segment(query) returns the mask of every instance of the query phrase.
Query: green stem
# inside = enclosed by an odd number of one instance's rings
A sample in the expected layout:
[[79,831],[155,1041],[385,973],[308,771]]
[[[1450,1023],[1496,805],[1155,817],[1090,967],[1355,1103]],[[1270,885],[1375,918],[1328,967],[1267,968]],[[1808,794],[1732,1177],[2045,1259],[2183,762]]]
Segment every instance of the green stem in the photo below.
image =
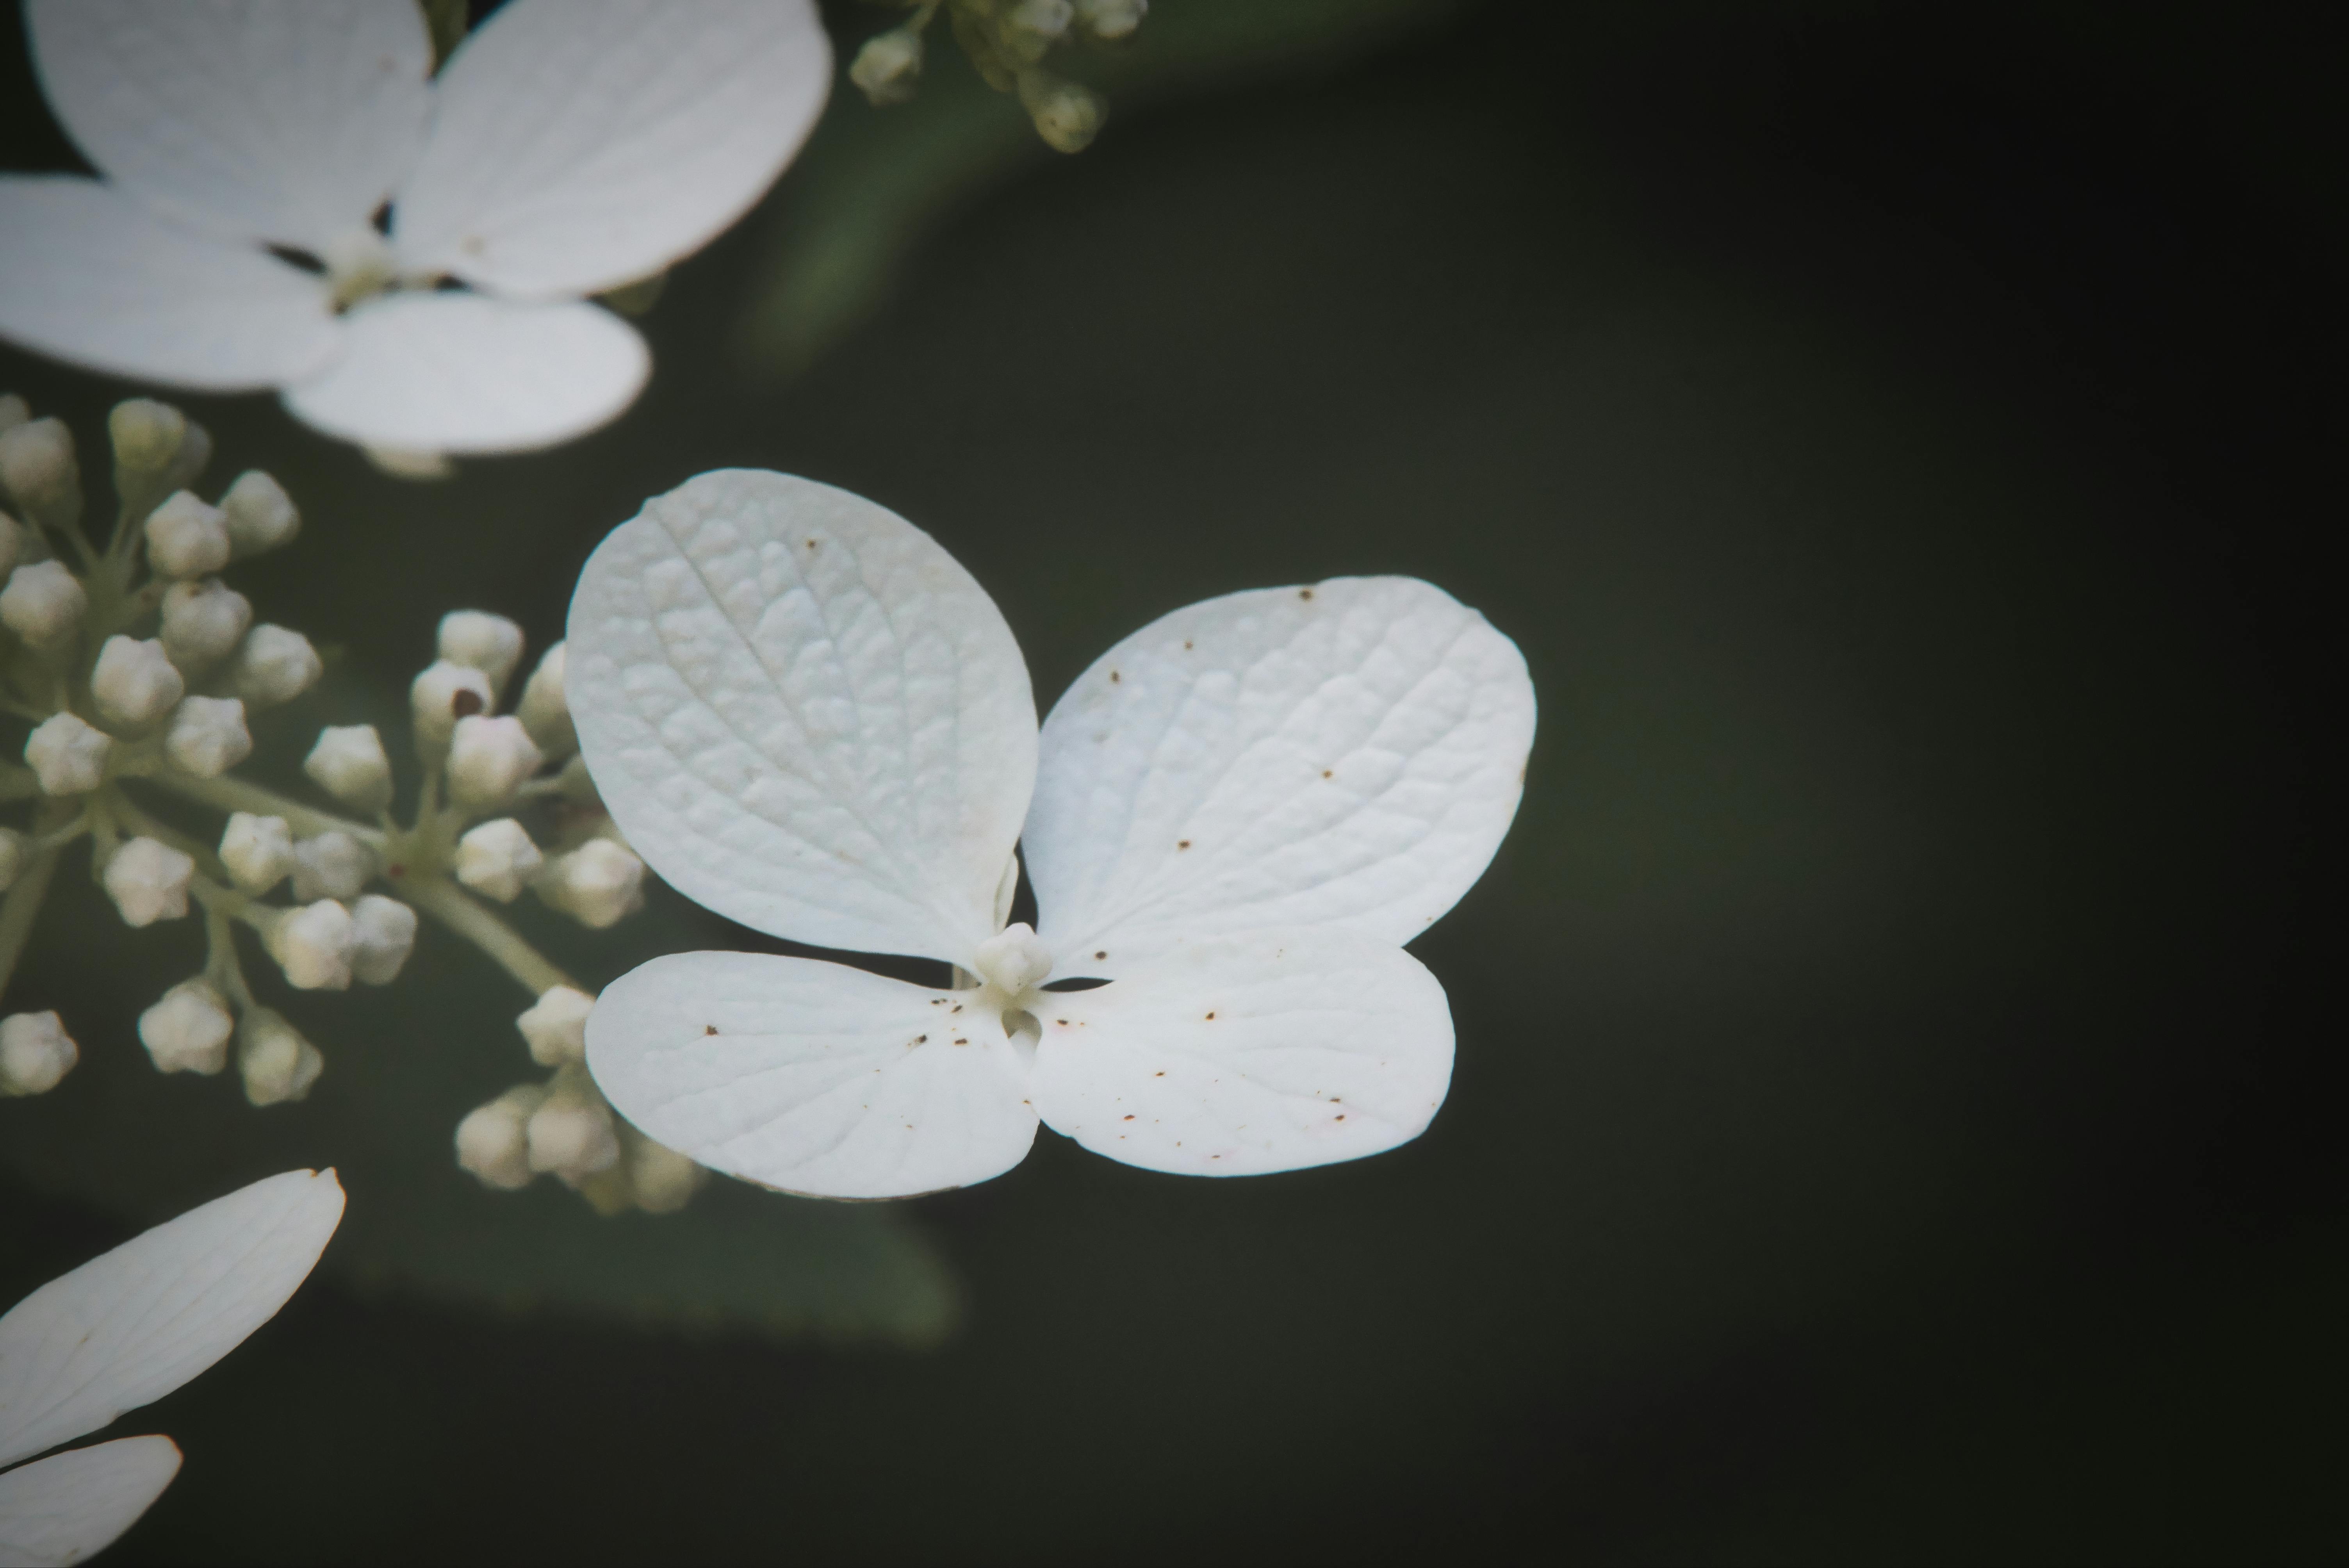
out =
[[533,998],[553,987],[563,986],[585,990],[492,913],[443,878],[427,875],[402,885],[400,892],[408,901],[482,950],[530,992]]
[[[4,995],[32,931],[58,861],[61,847],[52,846],[36,850],[0,903],[0,995]],[[33,823],[36,833],[51,831],[63,825],[76,809],[70,802],[55,801],[44,806]]]
[[387,835],[373,826],[315,809],[266,788],[232,778],[203,779],[168,770],[149,777],[146,781],[187,798],[226,810],[282,818],[304,838],[336,830],[347,833],[380,854],[386,846]]

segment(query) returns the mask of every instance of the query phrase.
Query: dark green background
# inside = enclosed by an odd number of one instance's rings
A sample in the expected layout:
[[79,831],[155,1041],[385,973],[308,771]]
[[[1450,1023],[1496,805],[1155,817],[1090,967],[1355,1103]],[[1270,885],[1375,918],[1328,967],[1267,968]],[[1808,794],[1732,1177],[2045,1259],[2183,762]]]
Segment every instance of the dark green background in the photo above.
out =
[[[842,1230],[943,1292],[896,1338],[628,1326],[592,1299],[488,1309],[427,1279],[326,1274],[222,1368],[124,1425],[180,1440],[183,1477],[109,1561],[1304,1561],[1524,1553],[1624,1561],[2339,1560],[2349,1287],[2331,979],[2339,932],[2316,879],[2318,730],[2339,717],[2323,535],[2339,528],[2343,109],[2313,10],[1549,5],[1404,8],[1364,32],[1133,86],[1102,142],[1073,160],[975,150],[906,199],[852,93],[762,213],[679,271],[651,317],[652,389],[605,435],[421,488],[385,479],[254,399],[193,401],[233,468],[271,467],[315,520],[300,546],[245,579],[263,612],[347,645],[324,718],[396,703],[443,609],[480,603],[554,635],[578,562],[645,497],[722,463],[801,471],[872,495],[933,531],[999,600],[1048,699],[1107,643],[1171,606],[1237,588],[1369,571],[1420,573],[1478,607],[1526,650],[1543,711],[1525,809],[1491,872],[1415,949],[1450,990],[1461,1043],[1453,1098],[1425,1139],[1369,1163],[1225,1185],[1129,1171],[1050,1137],[1010,1176]],[[310,1016],[334,1065],[309,1105],[262,1114],[144,1070],[129,1026],[168,974],[66,878],[10,1006],[63,1006],[86,1062],[49,1100],[0,1104],[0,1301],[171,1211],[117,1181],[120,1151],[55,1129],[154,1116],[144,1160],[184,1163],[190,1199],[288,1162],[345,1162],[357,1248],[426,1200],[359,1177],[406,1160],[449,1212],[533,1203],[580,1274],[607,1233],[645,1274],[730,1271],[745,1233],[822,1246],[833,1213],[731,1187],[697,1200],[700,1248],[584,1222],[564,1195],[477,1196],[441,1152],[457,1113],[523,1073],[506,994],[447,942],[389,994],[334,999]],[[792,336],[771,314],[815,219],[904,209],[893,286]],[[661,899],[646,923],[564,948],[585,969],[694,942],[758,941]],[[0,378],[91,433],[121,387],[0,351]],[[14,55],[4,93],[12,168],[69,163]],[[333,1134],[396,1079],[413,1116],[357,1153]],[[882,276],[885,247],[837,263],[858,285]],[[1161,0],[1151,31],[1219,0]]]

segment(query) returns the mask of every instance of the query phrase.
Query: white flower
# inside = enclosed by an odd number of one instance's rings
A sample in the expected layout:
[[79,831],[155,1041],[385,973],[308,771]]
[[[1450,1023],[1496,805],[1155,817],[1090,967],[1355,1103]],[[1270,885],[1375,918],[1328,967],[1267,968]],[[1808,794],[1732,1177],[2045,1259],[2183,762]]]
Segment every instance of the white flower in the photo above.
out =
[[546,1101],[546,1091],[541,1086],[523,1084],[468,1113],[459,1125],[455,1137],[459,1166],[472,1172],[487,1185],[508,1191],[527,1186],[536,1173],[532,1170],[527,1129],[532,1115]]
[[295,860],[290,827],[285,818],[233,811],[228,820],[218,851],[233,882],[244,892],[256,894],[266,892],[293,871]]
[[339,830],[329,830],[295,843],[293,854],[293,895],[298,900],[348,900],[357,895],[374,872],[374,855],[355,836]]
[[460,882],[476,892],[504,903],[512,902],[542,867],[543,855],[519,821],[512,818],[501,818],[474,826],[458,840],[453,872]]
[[256,1106],[295,1102],[305,1098],[323,1072],[324,1059],[316,1047],[278,1014],[264,1008],[252,1008],[240,1025],[238,1060],[247,1100]]
[[446,770],[451,800],[474,810],[492,809],[506,803],[542,764],[542,755],[517,717],[474,715],[460,718],[453,727]]
[[541,898],[551,906],[595,930],[608,927],[641,905],[644,861],[626,848],[600,836],[550,861],[533,884]]
[[439,660],[483,671],[494,689],[502,689],[521,658],[524,639],[521,627],[510,618],[482,611],[456,611],[443,616],[438,627],[437,650]]
[[[301,1170],[267,1178],[158,1226],[33,1292],[0,1319],[0,1466],[9,1465],[106,1426],[122,1413],[161,1398],[207,1369],[276,1314],[313,1268],[341,1217],[344,1197],[333,1172]],[[11,1563],[62,1564],[79,1563],[110,1544],[154,1502],[176,1474],[181,1455],[169,1438],[131,1436],[65,1451],[0,1474],[0,1558]]]
[[546,650],[525,685],[515,712],[531,736],[548,757],[565,756],[576,748],[576,737],[569,714],[565,694],[566,644],[558,642]]
[[81,583],[61,562],[51,560],[17,566],[0,593],[0,622],[33,647],[52,647],[76,633],[87,610],[88,598]]
[[264,933],[264,944],[293,986],[301,989],[347,989],[352,981],[352,965],[357,947],[357,932],[348,910],[337,901],[322,900],[281,913]]
[[253,621],[250,602],[243,595],[213,579],[201,583],[177,582],[167,590],[162,603],[160,640],[174,664],[184,672],[202,670],[239,648]]
[[440,659],[419,673],[411,684],[411,713],[415,739],[419,750],[429,754],[447,748],[459,718],[484,713],[493,703],[493,693],[487,675],[471,666]]
[[[1157,1171],[1237,1176],[1371,1155],[1416,1136],[1445,1097],[1454,1045],[1443,988],[1401,947],[1452,906],[1483,872],[1516,810],[1535,717],[1522,655],[1477,614],[1413,578],[1357,578],[1235,593],[1172,612],[1112,648],[1076,682],[1039,732],[1021,654],[988,594],[926,534],[873,503],[807,480],[740,469],[697,478],[611,534],[585,567],[569,617],[571,706],[586,760],[618,826],[673,886],[737,922],[805,944],[941,959],[981,976],[971,989],[935,989],[806,958],[709,952],[657,958],[605,989],[586,1024],[588,1067],[613,1106],[647,1134],[713,1168],[791,1191],[842,1197],[898,1196],[986,1180],[1024,1158],[1040,1120],[1096,1151]],[[1036,932],[1007,926],[1019,841],[1041,908]],[[1038,981],[1108,980],[1081,991],[1044,990]]]
[[[148,6],[130,0],[31,0],[26,10],[35,61],[52,110],[106,180],[27,175],[0,180],[0,335],[116,375],[216,391],[278,387],[294,414],[326,433],[377,447],[429,452],[521,450],[574,438],[620,413],[645,381],[648,354],[633,328],[583,298],[657,272],[722,232],[771,184],[812,125],[829,88],[830,51],[811,0],[710,0],[681,8],[576,0],[511,0],[432,77],[427,31],[414,0],[317,0],[295,7]],[[305,253],[325,275],[287,263],[264,246]],[[388,232],[371,219],[390,201]]]
[[251,753],[253,744],[240,698],[186,697],[175,711],[164,735],[164,752],[175,767],[196,777],[216,778],[242,761]]
[[221,507],[230,532],[233,555],[245,556],[264,552],[289,543],[300,531],[300,513],[277,480],[264,471],[249,470],[238,476],[222,498]]
[[191,857],[152,838],[142,836],[127,841],[108,859],[101,880],[126,923],[137,929],[162,920],[183,918],[189,911],[189,890],[195,870]]
[[52,715],[31,731],[24,750],[25,758],[35,773],[41,790],[52,796],[81,794],[95,790],[103,781],[112,746],[112,738],[67,711]]
[[141,1014],[138,1026],[139,1036],[159,1070],[167,1073],[188,1071],[207,1076],[220,1072],[225,1064],[234,1022],[226,999],[209,983],[198,977],[178,984]]
[[[0,490],[4,490],[36,521],[69,524],[68,514],[78,505],[80,489],[78,467],[71,430],[61,419],[50,417],[0,428]],[[0,248],[7,242],[4,226],[0,226]],[[5,198],[0,195],[0,210],[5,210]],[[0,177],[0,189],[8,182]]]
[[150,563],[159,574],[174,579],[198,578],[215,572],[227,563],[232,554],[231,534],[225,513],[182,489],[166,499],[149,517],[145,525]]
[[304,763],[305,771],[321,787],[357,810],[370,815],[388,805],[392,791],[390,767],[379,736],[372,725],[325,727]]
[[413,948],[418,927],[418,916],[413,908],[397,900],[373,893],[361,895],[350,908],[356,941],[351,966],[355,977],[363,984],[381,985],[395,980]]
[[65,1030],[59,1014],[52,1012],[16,1014],[0,1020],[0,1096],[28,1096],[48,1092],[75,1067],[79,1056],[77,1044]]
[[299,633],[270,623],[254,626],[243,640],[233,676],[238,694],[254,707],[267,707],[289,701],[309,688],[323,675],[323,664],[308,639]]
[[174,707],[185,691],[185,680],[169,658],[160,639],[137,640],[119,634],[107,638],[90,676],[90,692],[103,718],[122,726],[143,726]]
[[143,397],[119,401],[109,412],[108,424],[110,445],[118,466],[130,471],[151,474],[164,470],[178,457],[190,425],[183,412],[173,406]]
[[554,1067],[585,1059],[585,1024],[594,1006],[594,997],[571,986],[554,986],[543,992],[532,1007],[518,1016],[516,1023],[527,1043],[533,1058],[543,1066]]

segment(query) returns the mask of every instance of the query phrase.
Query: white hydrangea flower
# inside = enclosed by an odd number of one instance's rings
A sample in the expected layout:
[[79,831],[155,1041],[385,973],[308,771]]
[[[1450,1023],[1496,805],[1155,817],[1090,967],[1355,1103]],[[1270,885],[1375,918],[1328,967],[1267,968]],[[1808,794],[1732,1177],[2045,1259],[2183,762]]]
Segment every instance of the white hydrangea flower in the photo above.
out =
[[[681,892],[764,933],[843,950],[926,955],[977,974],[978,986],[938,990],[807,958],[710,952],[657,958],[604,990],[586,1023],[587,1064],[611,1104],[649,1136],[712,1168],[790,1191],[839,1197],[902,1196],[988,1179],[1024,1158],[1040,1120],[1098,1152],[1156,1171],[1238,1176],[1374,1154],[1420,1133],[1447,1092],[1454,1037],[1443,988],[1402,946],[1453,906],[1485,870],[1518,807],[1536,709],[1522,655],[1479,615],[1425,582],[1385,576],[1234,593],[1171,613],[1112,648],[1080,677],[1039,731],[1022,655],[988,595],[932,539],[879,506],[810,480],[737,469],[697,478],[611,534],[586,565],[570,614],[571,707],[595,781],[627,840]],[[1017,875],[1020,842],[1040,909],[1038,931],[1005,924]],[[1086,991],[1042,988],[1078,978],[1110,982]]]
[[[301,1170],[269,1177],[160,1225],[33,1292],[0,1319],[0,1466],[6,1466],[105,1427],[124,1412],[160,1398],[207,1369],[275,1314],[311,1271],[341,1218],[344,1198],[334,1172]],[[176,1475],[181,1455],[170,1438],[148,1434],[64,1451],[0,1474],[0,1562],[47,1564],[76,1563],[108,1547],[151,1505]]]
[[90,675],[90,692],[102,717],[113,724],[141,727],[173,708],[185,691],[185,680],[169,658],[160,639],[140,640],[117,634],[107,638]]
[[466,831],[458,841],[453,869],[459,882],[479,893],[504,903],[513,901],[537,872],[543,862],[543,853],[518,820],[508,817],[481,823]]
[[108,859],[101,881],[126,923],[139,929],[160,920],[184,918],[189,910],[189,891],[195,871],[193,858],[152,838],[142,836],[128,840]]
[[290,824],[283,817],[257,815],[233,811],[225,827],[218,851],[236,887],[248,893],[264,893],[293,872],[295,860]]
[[175,767],[198,778],[217,778],[251,754],[253,745],[241,699],[198,696],[186,697],[175,711],[164,737],[164,752]]
[[28,737],[23,755],[34,771],[40,789],[52,796],[83,794],[97,789],[102,782],[112,747],[112,738],[70,712],[58,712],[36,726]]
[[177,985],[141,1014],[138,1026],[139,1036],[159,1071],[169,1073],[186,1071],[206,1076],[218,1073],[224,1066],[235,1023],[227,1001],[209,982],[197,977]]
[[0,1021],[0,1096],[18,1097],[42,1094],[56,1087],[78,1061],[78,1047],[64,1028],[60,1016],[54,1011],[12,1015]]
[[[35,60],[51,108],[105,180],[48,175],[0,178],[0,335],[98,370],[216,392],[276,387],[295,417],[335,437],[409,452],[490,452],[537,448],[585,433],[624,410],[646,380],[649,356],[635,329],[585,298],[660,271],[726,230],[771,184],[812,128],[828,90],[831,52],[811,0],[707,0],[690,6],[645,6],[616,0],[510,0],[433,76],[427,32],[414,0],[321,0],[289,7],[153,6],[129,0],[29,0],[26,12]],[[270,249],[305,253],[319,270],[289,265]],[[388,232],[372,220],[390,201]]]

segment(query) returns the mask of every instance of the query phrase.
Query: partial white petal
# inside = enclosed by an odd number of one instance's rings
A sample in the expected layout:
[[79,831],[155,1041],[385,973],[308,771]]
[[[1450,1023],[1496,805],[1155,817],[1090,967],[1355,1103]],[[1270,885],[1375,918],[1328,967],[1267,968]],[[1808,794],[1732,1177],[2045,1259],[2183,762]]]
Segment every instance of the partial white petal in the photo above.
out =
[[0,1474],[0,1563],[37,1568],[60,1568],[82,1562],[115,1541],[150,1507],[178,1473],[181,1452],[166,1436],[140,1436],[71,1450]]
[[206,1369],[275,1314],[313,1267],[343,1212],[343,1195],[332,1171],[296,1171],[264,1179],[158,1226],[33,1292],[0,1319],[0,1465],[102,1428],[122,1412],[159,1398]]
[[1454,1039],[1446,997],[1433,976],[1400,947],[1340,932],[1310,929],[1207,941],[1164,954],[1102,988],[1043,995],[1032,1100],[1048,1126],[1097,1152],[1147,1169],[1198,1175],[1247,1175],[1308,1167],[1372,1155],[1413,1139],[1428,1125],[1449,1088]]
[[570,613],[567,668],[569,703],[595,787],[630,842],[665,880],[721,913],[777,935],[835,948],[920,954],[960,962],[996,929],[994,902],[1035,778],[1034,711],[1024,662],[999,611],[978,583],[927,535],[878,505],[814,481],[755,470],[719,470],[657,499],[605,541],[585,566]]
[[649,374],[649,354],[636,330],[608,312],[585,303],[525,306],[462,292],[410,292],[379,297],[354,308],[345,318],[346,351],[324,374],[288,387],[284,400],[295,416],[330,434],[373,446],[453,453],[526,450],[564,441],[609,422],[632,403]]
[[1360,578],[1221,596],[1167,614],[1104,654],[1063,696],[1043,727],[1038,785],[1022,846],[1060,975],[1112,975],[1185,938],[1325,923],[1402,944],[1445,913],[1484,872],[1516,810],[1536,717],[1523,656],[1477,613],[1415,578]]
[[248,0],[243,4],[98,0],[29,0],[26,15],[45,93],[55,113],[91,161],[130,194],[182,222],[233,238],[275,242],[322,252],[342,233],[366,224],[417,160],[431,103],[429,43],[414,0]]
[[593,293],[642,277],[698,249],[732,223],[774,181],[811,129],[829,90],[831,50],[809,0],[698,0],[692,5],[651,6],[621,0],[512,0],[459,49],[440,77],[431,139],[396,207],[394,238],[404,267],[447,273],[512,297],[543,299]]
[[82,366],[126,377],[204,390],[238,391],[271,386],[310,374],[332,357],[340,336],[321,281],[256,250],[208,239],[152,216],[131,200],[95,181],[66,176],[0,177],[0,337]]
[[935,991],[841,965],[787,957],[701,951],[654,959],[605,989],[586,1021],[587,1060],[595,1081],[616,1109],[653,1139],[717,1170],[795,1193],[840,1198],[896,1198],[983,1181],[1018,1164],[1030,1148],[1038,1118],[1028,1103],[1026,1043],[1007,1037],[1000,1015],[977,1006],[978,991]]

